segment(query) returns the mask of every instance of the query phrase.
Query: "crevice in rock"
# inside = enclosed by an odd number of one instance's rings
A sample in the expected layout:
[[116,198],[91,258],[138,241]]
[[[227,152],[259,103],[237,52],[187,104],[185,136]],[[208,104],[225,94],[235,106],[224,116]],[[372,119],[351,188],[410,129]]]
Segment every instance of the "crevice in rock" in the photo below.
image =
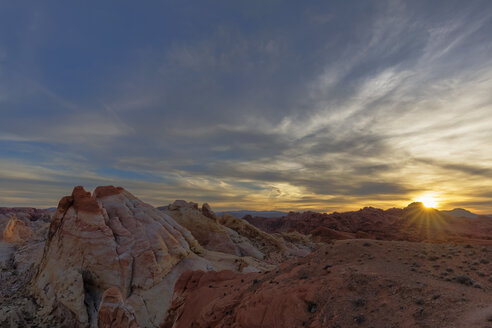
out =
[[127,297],[129,297],[133,292],[133,283],[135,268],[135,259],[133,255],[131,255],[131,261],[132,261],[131,265],[130,278],[129,285],[128,289],[129,288]]
[[82,273],[84,293],[84,303],[87,311],[89,324],[92,327],[97,327],[97,315],[99,307],[101,300],[102,294],[96,284],[90,272],[84,270]]

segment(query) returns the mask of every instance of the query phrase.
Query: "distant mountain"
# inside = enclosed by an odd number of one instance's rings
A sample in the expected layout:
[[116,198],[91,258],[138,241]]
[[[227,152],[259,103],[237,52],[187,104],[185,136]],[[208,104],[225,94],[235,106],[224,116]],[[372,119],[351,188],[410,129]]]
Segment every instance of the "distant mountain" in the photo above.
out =
[[461,208],[455,208],[455,209],[447,211],[440,211],[442,212],[450,215],[456,217],[475,218],[479,217],[480,216],[487,216],[492,217],[492,215],[479,215],[471,212],[465,209]]
[[280,217],[284,216],[288,214],[287,212],[275,211],[259,211],[243,210],[239,210],[237,211],[228,211],[216,212],[217,216],[221,216],[224,214],[228,214],[237,218],[241,218],[245,216],[246,215],[250,215],[254,217],[256,216],[259,217],[265,217],[269,218],[274,217]]

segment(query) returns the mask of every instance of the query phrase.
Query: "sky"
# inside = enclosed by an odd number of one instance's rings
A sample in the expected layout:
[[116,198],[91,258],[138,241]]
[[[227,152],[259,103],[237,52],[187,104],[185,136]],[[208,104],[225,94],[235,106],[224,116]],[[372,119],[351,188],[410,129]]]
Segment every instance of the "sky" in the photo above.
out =
[[405,206],[413,200],[434,198],[439,209],[462,207],[484,214],[492,214],[492,1],[425,1],[350,1],[146,1],[0,1],[0,206],[54,206],[78,184],[90,190],[99,185],[121,185],[141,199],[156,206],[170,204],[175,198],[208,203],[216,209],[344,211],[369,206],[385,208]]

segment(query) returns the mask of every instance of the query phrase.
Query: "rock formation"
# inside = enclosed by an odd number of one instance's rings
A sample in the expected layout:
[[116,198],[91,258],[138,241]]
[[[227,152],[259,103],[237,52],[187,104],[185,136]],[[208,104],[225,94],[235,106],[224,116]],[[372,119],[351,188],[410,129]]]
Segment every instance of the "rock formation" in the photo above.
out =
[[3,238],[0,242],[0,327],[158,327],[342,327],[358,325],[366,326],[431,327],[483,327],[492,313],[492,272],[490,267],[492,250],[492,221],[488,218],[457,218],[415,203],[403,209],[384,210],[368,208],[353,212],[325,214],[319,213],[289,213],[286,217],[265,219],[249,217],[240,219],[224,214],[220,219],[207,204],[178,201],[160,210],[142,202],[121,187],[97,187],[92,194],[79,187],[61,201],[51,220],[51,211],[26,208],[0,208],[0,224]]
[[16,207],[12,208],[4,207],[0,207],[0,222],[5,218],[9,218],[15,216],[23,221],[25,219],[31,221],[43,221],[48,222],[56,210],[52,208],[46,209],[41,209],[26,207]]
[[27,224],[20,220],[13,216],[8,222],[3,232],[3,241],[16,244],[22,244],[31,239],[33,235],[33,231]]
[[[310,327],[314,328],[333,327],[486,327],[492,312],[492,282],[488,277],[492,272],[488,264],[492,259],[492,249],[468,245],[434,244],[394,241],[378,241],[363,239],[340,240],[303,258],[294,259],[281,264],[273,270],[260,273],[240,274],[229,271],[215,272],[192,271],[184,273],[175,285],[175,295],[166,320],[162,323],[161,328],[213,327],[284,328]],[[463,275],[464,264],[483,273]]]
[[219,220],[221,224],[234,231],[239,237],[249,241],[241,247],[242,252],[249,255],[252,251],[252,247],[258,250],[264,255],[263,259],[271,263],[279,263],[292,256],[304,256],[311,252],[317,246],[309,240],[302,238],[296,238],[291,234],[269,234],[262,231],[244,220],[236,218],[225,213]]
[[[122,188],[108,187],[97,187],[93,196],[81,187],[76,187],[71,195],[62,199],[52,220],[44,253],[34,284],[35,292],[49,311],[62,311],[72,318],[74,325],[87,326],[96,326],[98,308],[104,291],[112,287],[118,288],[121,292],[123,300],[134,308],[138,322],[143,326],[152,326],[152,322],[163,318],[170,295],[169,288],[182,270],[193,268],[207,269],[207,262],[194,254],[193,249],[200,247],[191,234],[168,216],[139,200]],[[145,303],[155,294],[161,294],[162,298],[159,303],[152,306]]]
[[492,221],[486,217],[479,217],[475,219],[465,218],[457,218],[434,209],[425,208],[421,203],[413,203],[403,209],[394,208],[385,210],[368,207],[355,211],[341,213],[335,212],[330,214],[311,212],[290,212],[287,216],[279,218],[267,218],[244,216],[245,220],[262,230],[269,233],[282,233],[294,231],[311,236],[312,240],[327,242],[335,240],[354,238],[366,238],[388,240],[399,240],[437,242],[451,241],[458,242],[464,242],[480,240],[484,244],[491,244],[490,237],[492,233]]
[[298,239],[296,243],[292,242],[288,242],[279,234],[269,234],[262,231],[244,220],[233,217],[227,214],[223,215],[222,218],[218,218],[209,205],[205,203],[200,209],[197,203],[178,200],[166,207],[162,208],[163,212],[170,215],[174,220],[187,229],[188,229],[201,245],[208,250],[231,254],[243,257],[252,257],[265,262],[273,264],[279,263],[291,256],[307,255],[314,247],[312,243],[303,239]]
[[102,296],[101,304],[98,311],[98,328],[137,328],[139,327],[136,321],[133,308],[124,303],[121,293],[117,288],[111,287],[104,292]]
[[189,230],[200,245],[209,250],[221,252],[236,255],[240,255],[240,252],[230,237],[225,227],[217,222],[217,218],[213,212],[207,204],[203,205],[200,211],[197,204],[192,202],[187,202],[183,200],[176,200],[173,204],[169,205],[163,212],[171,216],[179,224]]
[[[33,283],[34,293],[44,308],[44,312],[67,318],[72,326],[87,326],[96,327],[98,323],[98,312],[104,314],[104,324],[118,325],[120,321],[131,326],[133,316],[140,327],[155,327],[161,322],[170,303],[174,284],[182,272],[192,269],[199,270],[221,270],[228,269],[247,272],[256,271],[269,267],[251,258],[240,258],[230,252],[211,252],[201,246],[192,234],[170,216],[141,201],[119,186],[97,187],[92,195],[81,187],[75,187],[71,196],[63,197],[51,222],[43,256]],[[180,214],[181,222],[194,222],[198,206],[182,201],[169,206],[171,210]],[[223,227],[214,219],[200,214],[202,219],[211,222],[210,226],[218,231],[224,239],[216,239],[215,247],[224,241],[222,251],[227,251],[235,249]]]
[[18,244],[27,241],[27,239],[44,240],[51,217],[54,212],[52,209],[39,209],[22,207],[16,208],[12,208],[0,207],[0,230],[2,233],[0,236],[4,241]]

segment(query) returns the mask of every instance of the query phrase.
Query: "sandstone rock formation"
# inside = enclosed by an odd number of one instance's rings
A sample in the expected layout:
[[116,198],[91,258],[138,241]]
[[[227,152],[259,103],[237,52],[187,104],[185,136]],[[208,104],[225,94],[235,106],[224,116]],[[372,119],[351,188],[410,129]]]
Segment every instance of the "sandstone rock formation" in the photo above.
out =
[[[20,207],[18,208],[12,208],[0,207],[0,230],[2,233],[0,236],[4,241],[18,244],[27,241],[27,238],[40,241],[45,239],[51,216],[55,212],[51,209],[40,209]],[[8,240],[5,240],[5,236]]]
[[177,200],[172,204],[163,212],[171,216],[179,224],[189,230],[200,245],[209,250],[232,254],[236,255],[240,255],[240,252],[229,236],[226,228],[217,222],[217,218],[213,212],[207,204],[203,205],[201,211],[198,207],[198,204],[191,202],[187,202],[183,200]]
[[33,237],[33,231],[27,224],[13,216],[8,222],[3,232],[3,241],[16,244],[22,244],[26,242]]
[[117,288],[111,287],[104,292],[102,296],[101,304],[98,311],[98,328],[137,328],[139,327],[136,321],[133,309],[124,303],[121,293]]
[[402,209],[383,210],[368,208],[353,212],[325,214],[309,212],[289,213],[286,217],[266,219],[248,217],[239,219],[226,215],[219,218],[207,204],[179,201],[159,210],[142,202],[122,188],[98,187],[92,195],[79,187],[61,201],[52,220],[49,210],[0,208],[0,224],[4,238],[0,242],[0,327],[156,327],[161,324],[165,327],[311,327],[389,326],[408,327],[484,327],[492,313],[492,269],[492,221],[488,218],[456,218],[416,203]]
[[[43,256],[33,283],[33,291],[47,313],[68,318],[71,326],[96,327],[98,323],[98,311],[105,316],[105,324],[123,321],[130,324],[134,315],[136,323],[142,327],[155,327],[161,322],[170,303],[174,284],[182,272],[189,270],[219,270],[228,269],[249,272],[265,268],[263,264],[250,258],[239,258],[232,254],[211,252],[203,248],[189,231],[170,216],[141,201],[119,186],[97,187],[92,195],[81,187],[75,187],[71,196],[63,197],[51,222]],[[173,208],[183,214],[183,221],[189,220],[185,216],[194,214],[188,207],[197,212],[197,207],[184,202],[177,202]],[[104,292],[107,296],[104,312],[100,312],[100,307],[104,302]],[[203,216],[204,219],[218,225],[213,219]],[[121,294],[121,299],[116,294],[115,289]]]
[[311,252],[317,246],[309,240],[302,238],[297,238],[292,234],[269,234],[262,231],[244,220],[236,218],[225,213],[219,220],[221,224],[232,230],[241,238],[245,239],[249,242],[245,245],[238,243],[238,245],[242,245],[241,249],[243,253],[248,254],[252,252],[250,245],[253,245],[254,249],[258,250],[264,255],[263,259],[271,263],[279,263],[292,256],[304,256]]
[[[492,313],[492,281],[488,278],[492,271],[488,264],[492,259],[492,247],[485,247],[393,241],[377,241],[364,239],[338,240],[332,245],[325,246],[308,256],[287,261],[269,272],[240,274],[229,271],[215,272],[192,271],[184,273],[175,285],[175,297],[161,328],[214,327],[269,327],[273,328],[324,327],[485,327]],[[474,267],[473,273],[464,273]]]
[[291,256],[302,256],[311,252],[314,247],[313,243],[304,239],[297,239],[296,242],[287,242],[280,233],[275,235],[266,233],[245,221],[226,214],[219,219],[208,204],[203,204],[201,208],[195,203],[178,200],[161,210],[175,219],[179,224],[188,229],[203,247],[209,250],[236,255],[242,257],[252,257],[265,262],[273,264],[279,263]]
[[0,221],[6,218],[8,219],[13,216],[15,216],[23,221],[25,219],[31,221],[43,221],[48,222],[56,210],[52,208],[46,209],[41,209],[26,207],[16,207],[12,208],[4,207],[0,207]]
[[403,209],[394,208],[385,210],[367,207],[357,211],[339,213],[335,212],[330,214],[311,212],[290,212],[287,216],[279,218],[267,218],[244,216],[245,220],[262,230],[269,233],[279,233],[296,231],[309,236],[314,240],[327,242],[331,240],[336,240],[352,238],[367,238],[387,240],[399,240],[437,242],[453,241],[462,243],[471,242],[475,243],[478,239],[483,244],[492,244],[492,221],[486,217],[480,217],[475,219],[463,218],[457,218],[433,209],[426,208],[420,203],[413,203]]
[[[135,309],[135,314],[141,326],[152,326],[152,322],[163,317],[170,293],[166,291],[174,282],[181,270],[192,268],[207,269],[207,261],[197,257],[193,252],[199,245],[190,233],[178,224],[173,219],[139,200],[122,188],[109,186],[96,188],[93,196],[81,187],[76,187],[71,196],[64,197],[60,202],[57,211],[52,220],[42,261],[34,283],[36,293],[49,312],[54,311],[62,311],[72,318],[74,325],[89,326],[96,326],[98,308],[104,291],[112,287],[117,287],[121,292],[123,299]],[[162,298],[156,311],[157,305],[147,305],[146,301],[153,297],[153,293],[161,293]]]

